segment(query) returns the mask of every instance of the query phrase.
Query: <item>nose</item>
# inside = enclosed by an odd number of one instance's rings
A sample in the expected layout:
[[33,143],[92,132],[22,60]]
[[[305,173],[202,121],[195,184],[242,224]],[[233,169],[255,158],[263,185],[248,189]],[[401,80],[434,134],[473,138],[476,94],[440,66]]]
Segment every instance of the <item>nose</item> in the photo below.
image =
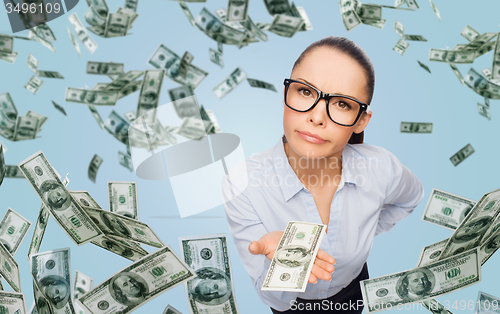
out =
[[313,109],[308,112],[308,122],[309,122],[317,126],[325,126],[328,118],[326,108],[327,104],[327,100],[323,99],[320,99],[319,101]]

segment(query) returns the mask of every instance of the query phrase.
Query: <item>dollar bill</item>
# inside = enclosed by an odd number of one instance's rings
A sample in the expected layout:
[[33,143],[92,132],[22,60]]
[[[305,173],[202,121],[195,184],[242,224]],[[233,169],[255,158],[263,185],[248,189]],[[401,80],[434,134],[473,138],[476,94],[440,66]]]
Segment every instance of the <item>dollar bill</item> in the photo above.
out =
[[228,2],[227,17],[227,21],[234,21],[241,22],[246,20],[247,18],[248,8],[249,4],[249,0],[229,0]]
[[497,215],[495,219],[491,224],[491,225],[485,233],[480,242],[480,254],[481,266],[497,251],[500,246],[500,215]]
[[167,305],[167,306],[163,312],[163,314],[182,314],[181,312],[176,309],[172,306],[171,305]]
[[27,64],[30,69],[36,74],[37,74],[38,70],[39,62],[30,52],[28,55]]
[[417,60],[417,61],[421,68],[422,68],[428,72],[431,73],[431,72],[428,66],[424,64]]
[[433,11],[441,23],[441,18],[440,13],[437,7],[432,0],[429,0],[430,2],[431,7]]
[[79,44],[75,37],[68,26],[67,25],[67,29],[70,39],[70,40],[74,48],[77,52],[80,57],[81,57],[81,54]]
[[97,224],[104,234],[112,238],[119,239],[130,240],[159,248],[163,247],[164,245],[151,228],[146,224],[139,221],[97,208],[83,207],[85,211],[93,220]]
[[404,54],[408,48],[410,44],[403,40],[404,39],[399,39],[395,46],[394,45],[393,50],[400,54],[400,55],[404,55]]
[[146,124],[153,124],[156,119],[156,109],[158,106],[164,75],[165,77],[165,70],[147,70],[145,72],[143,82],[140,93],[136,113],[137,117],[141,116]]
[[446,258],[455,255],[460,252],[479,246],[480,242],[497,215],[500,213],[500,189],[485,193],[481,198],[473,207],[470,212],[453,233],[442,252],[440,259]]
[[244,28],[240,23],[235,21],[231,21],[227,20],[227,12],[225,8],[221,8],[215,11],[216,16],[218,17],[220,21],[221,21],[226,25],[234,29],[242,29]]
[[113,110],[104,124],[104,128],[112,135],[121,142],[128,145],[129,140],[128,136],[130,124],[117,113]]
[[492,79],[500,79],[500,32],[497,36],[494,51],[492,67],[492,76],[491,74]]
[[[263,41],[267,41],[268,40],[268,36],[260,29],[253,22],[250,17],[251,16],[247,16],[246,20],[241,22],[240,22],[242,26]],[[218,49],[218,53],[219,51],[221,58],[222,56],[222,49]],[[213,62],[217,64],[217,62],[211,61]],[[219,44],[220,44],[222,48],[222,44],[218,43]]]
[[93,278],[77,270],[76,270],[73,284],[72,295],[72,300],[77,299],[79,298],[91,290],[93,285]]
[[[123,314],[127,314],[162,293],[186,281],[196,277],[193,270],[180,260],[173,250],[169,246],[165,246],[128,266],[106,280],[94,288],[78,300],[83,306],[87,310],[94,314],[103,313],[114,313],[119,312]],[[121,289],[124,283],[129,283],[137,288],[135,289]]]
[[492,39],[497,36],[497,33],[485,33],[478,36],[463,48],[463,50],[473,51],[476,50]]
[[304,22],[301,17],[290,17],[292,16],[277,14],[274,18],[269,29],[269,31],[274,33],[280,36],[287,37],[293,37],[302,26]]
[[188,78],[187,77],[187,70],[189,66],[194,58],[188,51],[186,51],[181,59],[181,62],[179,68],[179,75],[184,79]]
[[419,7],[416,1],[414,0],[406,0],[406,4],[407,4],[409,8],[414,10],[419,9]]
[[4,179],[6,172],[5,160],[4,155],[4,151],[7,149],[5,149],[3,144],[0,141],[0,187]]
[[90,104],[89,103],[88,107],[95,119],[100,127],[100,128],[104,130],[104,123],[99,113],[94,105]]
[[86,104],[94,105],[111,106],[115,105],[118,98],[118,92],[114,91],[98,91],[83,89],[74,88],[68,87],[66,90],[65,101],[70,102]]
[[119,91],[118,99],[120,99],[133,93],[139,90],[142,86],[143,82],[142,80],[137,80],[139,81],[134,81],[130,83],[124,87]]
[[17,141],[35,139],[38,132],[41,120],[35,117],[18,116],[12,140]]
[[490,68],[486,68],[482,70],[481,71],[481,72],[486,79],[490,80],[491,78],[491,70]]
[[235,88],[244,80],[246,79],[247,75],[241,68],[237,67],[226,79],[213,88],[213,91],[218,98],[220,99],[225,96]]
[[[421,267],[380,277],[367,279],[360,282],[362,295],[367,313],[372,313],[395,307],[399,305],[407,304],[422,301],[456,291],[479,282],[481,279],[481,269],[479,261],[479,248],[474,248],[451,257],[431,263]],[[418,284],[408,284],[413,281],[418,281]]]
[[429,61],[445,62],[450,63],[457,63],[461,64],[466,63],[473,63],[475,56],[474,51],[466,51],[462,50],[458,51],[452,50],[437,49],[431,48],[429,55]]
[[119,161],[119,163],[130,171],[132,171],[134,170],[131,157],[130,155],[123,153],[120,150],[118,153]]
[[6,165],[5,168],[6,172],[5,173],[5,178],[25,178],[24,176],[17,166],[13,165]]
[[395,20],[395,23],[394,28],[397,34],[401,37],[405,36],[404,35],[404,31],[405,29],[404,25],[397,20]]
[[0,52],[7,53],[11,53],[13,52],[14,38],[11,36],[3,34],[0,34]]
[[87,49],[92,55],[98,47],[98,46],[94,40],[90,36],[78,17],[76,13],[72,13],[68,18],[78,37],[82,43]]
[[4,291],[0,291],[0,309],[6,314],[10,313],[17,314],[24,314],[28,313],[26,309],[26,302],[24,293],[19,293]]
[[[179,238],[182,256],[187,265],[195,271],[198,277],[185,283],[185,290],[191,312],[192,314],[205,313],[238,313],[235,297],[227,239],[225,234],[212,234],[214,235],[183,237]],[[211,293],[207,293],[208,289]]]
[[110,83],[103,89],[106,91],[119,91],[123,89],[132,82],[139,78],[140,77],[144,74],[144,71],[134,71],[134,70],[126,73],[120,76]]
[[96,27],[104,28],[106,25],[106,17],[101,17],[95,9],[93,5],[91,5],[87,10],[85,14],[84,13],[84,17],[88,24],[89,24]]
[[43,153],[39,151],[18,164],[19,168],[56,221],[77,245],[81,245],[103,234],[95,224],[94,224],[84,211],[81,206],[72,199],[68,191],[61,181],[55,170],[50,164]]
[[304,8],[302,7],[296,7],[294,3],[292,1],[291,7],[291,11],[293,16],[302,18],[302,19],[304,22],[300,31],[308,31],[313,29],[312,25],[310,21]]
[[251,87],[267,89],[272,91],[277,92],[276,88],[272,84],[264,82],[264,81],[257,80],[255,79],[247,78],[247,80]]
[[71,297],[70,260],[70,252],[69,248],[64,248],[33,254],[31,257],[30,264],[33,280],[39,291],[48,302],[49,307],[53,314],[66,313],[75,313],[75,311]]
[[88,170],[88,176],[91,181],[95,183],[98,170],[101,165],[103,161],[103,159],[96,154],[95,154],[92,159],[89,165]]
[[340,11],[343,23],[347,31],[349,31],[362,24],[361,20],[356,11],[354,6],[354,2],[349,0],[341,0],[339,1]]
[[103,36],[107,38],[113,37],[126,36],[131,23],[131,17],[127,15],[118,13],[111,13],[108,14],[105,28]]
[[[188,19],[192,26],[195,26],[195,21],[194,17],[188,7],[185,3],[186,2],[191,2],[189,1],[179,1],[179,4],[182,10]],[[203,1],[201,2],[205,2],[207,1]]]
[[132,261],[136,261],[140,259],[149,254],[149,253],[134,242],[116,239],[107,236],[103,236],[97,240],[90,241],[91,243],[113,253],[128,259]]
[[471,42],[480,35],[480,33],[473,29],[470,25],[466,25],[466,27],[464,28],[460,34],[462,36],[468,40],[470,42]]
[[30,30],[29,34],[29,38],[30,40],[34,40],[40,43],[47,48],[56,53],[56,51],[52,44],[48,41],[43,38],[42,38],[37,34],[34,32]]
[[162,44],[160,45],[155,51],[152,56],[149,60],[148,63],[154,67],[160,69],[165,69],[165,75],[174,81],[180,84],[185,85],[190,85],[194,88],[199,85],[204,78],[208,75],[208,73],[191,64],[189,66],[187,70],[187,75],[185,80],[179,74],[179,69],[181,58],[171,50]]
[[493,314],[500,313],[500,298],[486,293],[481,291],[478,291],[478,295],[476,304],[474,314]]
[[471,154],[475,152],[475,151],[471,145],[469,144],[468,144],[465,146],[452,156],[451,155],[450,159],[454,166],[456,166],[471,155]]
[[215,50],[211,48],[209,48],[209,52],[210,60],[214,63],[218,65],[222,68],[224,67],[223,58],[223,54],[217,50]]
[[411,41],[426,41],[428,40],[423,37],[424,36],[418,35],[409,35],[405,34],[403,37],[403,39]]
[[490,110],[489,106],[483,105],[485,104],[477,103],[478,109],[479,114],[485,117],[489,120],[491,120],[491,117]]
[[15,292],[21,292],[21,285],[19,267],[17,263],[7,249],[2,245],[0,245],[0,274],[3,278]]
[[246,38],[246,34],[237,28],[245,29],[241,25],[237,25],[236,22],[225,22],[225,9],[220,9],[215,12],[223,18],[219,19],[207,9],[204,7],[200,12],[195,21],[195,26],[209,37],[217,42],[225,44],[234,45],[238,45]]
[[[38,253],[41,245],[48,221],[50,214],[47,208],[42,203],[37,220],[28,252],[28,261],[30,261],[33,254]],[[62,184],[66,187],[69,182],[68,174],[65,178]]]
[[195,96],[194,98],[194,92],[192,86],[188,85],[182,86],[168,90],[169,96],[171,100],[175,110],[179,118],[194,117],[199,117],[199,106]]
[[43,81],[39,78],[34,75],[29,79],[29,80],[24,87],[28,90],[34,94],[36,94],[39,90],[43,83]]
[[70,191],[70,194],[77,203],[81,206],[97,208],[102,209],[101,207],[90,194],[89,192],[85,191]]
[[433,188],[423,213],[422,220],[441,226],[448,229],[455,230],[470,212],[477,201],[472,200],[447,192],[434,188]]
[[370,4],[359,4],[356,8],[356,12],[358,15],[360,19],[369,20],[381,20],[382,18],[382,6],[378,5]]
[[136,182],[112,181],[108,181],[108,189],[109,211],[129,218],[139,220],[138,209],[138,202]]
[[471,68],[467,74],[464,79],[464,83],[475,92],[485,98],[494,99],[500,99],[500,86],[496,85],[489,81],[473,68]]
[[268,271],[265,277],[261,290],[293,291],[298,292],[303,292],[305,291],[312,268],[323,237],[325,233],[326,225],[304,222],[290,221],[287,226],[279,242],[275,252]]
[[30,118],[35,118],[39,120],[39,127],[40,129],[43,125],[48,119],[49,118],[45,116],[30,110],[28,110],[25,115],[25,117]]
[[416,267],[418,267],[426,265],[435,262],[439,260],[439,257],[449,238],[440,241],[433,244],[427,246],[423,248],[419,257]]
[[120,75],[124,74],[124,64],[122,63],[104,62],[97,62],[89,61],[88,60],[86,73],[88,74],[111,75],[115,75],[119,74]]
[[463,77],[457,66],[453,63],[449,63],[450,66],[454,73],[461,83],[465,85],[465,82]]
[[125,3],[124,7],[135,12],[137,11],[138,1],[139,0],[126,0]]
[[14,63],[18,55],[18,54],[19,53],[15,52],[10,53],[0,52],[0,59],[10,63]]
[[104,18],[109,14],[109,9],[107,4],[105,0],[87,0],[87,4],[90,6],[92,5],[96,10],[99,15]]
[[410,122],[401,122],[401,126],[400,129],[401,133],[431,133],[433,124],[431,123]]
[[271,16],[273,16],[277,14],[289,14],[291,10],[291,8],[288,0],[264,0],[264,2],[268,11]]
[[18,250],[27,233],[30,228],[32,223],[9,207],[0,222],[0,242],[11,255],[14,256]]
[[177,132],[177,134],[178,134],[185,137],[189,139],[200,139],[206,136],[206,125],[203,120],[197,118],[193,118],[192,117],[188,118],[184,118],[181,126]]
[[64,77],[59,73],[55,71],[45,71],[39,70],[38,72],[37,70],[37,75],[41,77],[51,78],[64,79]]
[[128,29],[130,30],[132,27],[132,25],[137,18],[138,18],[139,14],[138,14],[134,11],[123,7],[119,7],[116,13],[128,16],[129,17],[130,17],[129,25]]

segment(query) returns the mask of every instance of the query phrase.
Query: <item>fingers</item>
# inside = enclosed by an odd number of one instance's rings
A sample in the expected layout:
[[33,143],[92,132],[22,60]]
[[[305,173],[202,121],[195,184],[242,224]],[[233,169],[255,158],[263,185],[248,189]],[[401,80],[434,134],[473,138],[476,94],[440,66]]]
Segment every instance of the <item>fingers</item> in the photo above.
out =
[[316,258],[316,260],[319,259],[323,260],[328,263],[333,264],[335,264],[335,259],[330,255],[321,249],[319,249]]
[[333,265],[322,260],[316,259],[314,263],[316,265],[328,272],[331,273],[333,273],[335,269],[335,267]]
[[320,267],[315,263],[312,268],[311,274],[314,274],[315,277],[322,280],[329,281],[332,279],[332,274],[329,272]]
[[251,254],[256,255],[263,254],[264,245],[262,244],[258,241],[252,241],[249,246],[248,249]]
[[311,271],[311,273],[308,280],[309,283],[316,284],[317,282],[317,278]]

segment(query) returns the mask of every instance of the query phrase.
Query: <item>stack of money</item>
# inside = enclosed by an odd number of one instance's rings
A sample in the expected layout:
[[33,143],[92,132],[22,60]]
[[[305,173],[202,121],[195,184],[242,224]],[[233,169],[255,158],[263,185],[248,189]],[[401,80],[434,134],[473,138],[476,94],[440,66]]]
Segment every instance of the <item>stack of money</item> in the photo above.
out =
[[24,116],[19,116],[15,105],[8,91],[7,93],[0,94],[0,103],[2,103],[2,107],[0,109],[0,135],[9,140],[16,141],[35,139],[40,131],[42,126],[49,118],[33,111],[28,110]]
[[138,18],[138,14],[132,9],[121,7],[114,13],[110,13],[107,4],[105,0],[96,0],[88,3],[89,7],[84,15],[85,19],[90,26],[86,28],[98,36],[106,38],[125,36],[132,27],[133,22]]

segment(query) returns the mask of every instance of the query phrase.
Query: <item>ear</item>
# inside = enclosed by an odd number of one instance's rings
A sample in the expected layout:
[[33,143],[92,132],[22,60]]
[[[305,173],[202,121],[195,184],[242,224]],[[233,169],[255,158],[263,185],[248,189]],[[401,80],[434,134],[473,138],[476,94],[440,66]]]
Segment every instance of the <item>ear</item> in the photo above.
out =
[[369,113],[363,112],[359,120],[356,124],[353,130],[354,133],[358,134],[362,132],[366,127],[372,116],[373,112],[371,110]]

